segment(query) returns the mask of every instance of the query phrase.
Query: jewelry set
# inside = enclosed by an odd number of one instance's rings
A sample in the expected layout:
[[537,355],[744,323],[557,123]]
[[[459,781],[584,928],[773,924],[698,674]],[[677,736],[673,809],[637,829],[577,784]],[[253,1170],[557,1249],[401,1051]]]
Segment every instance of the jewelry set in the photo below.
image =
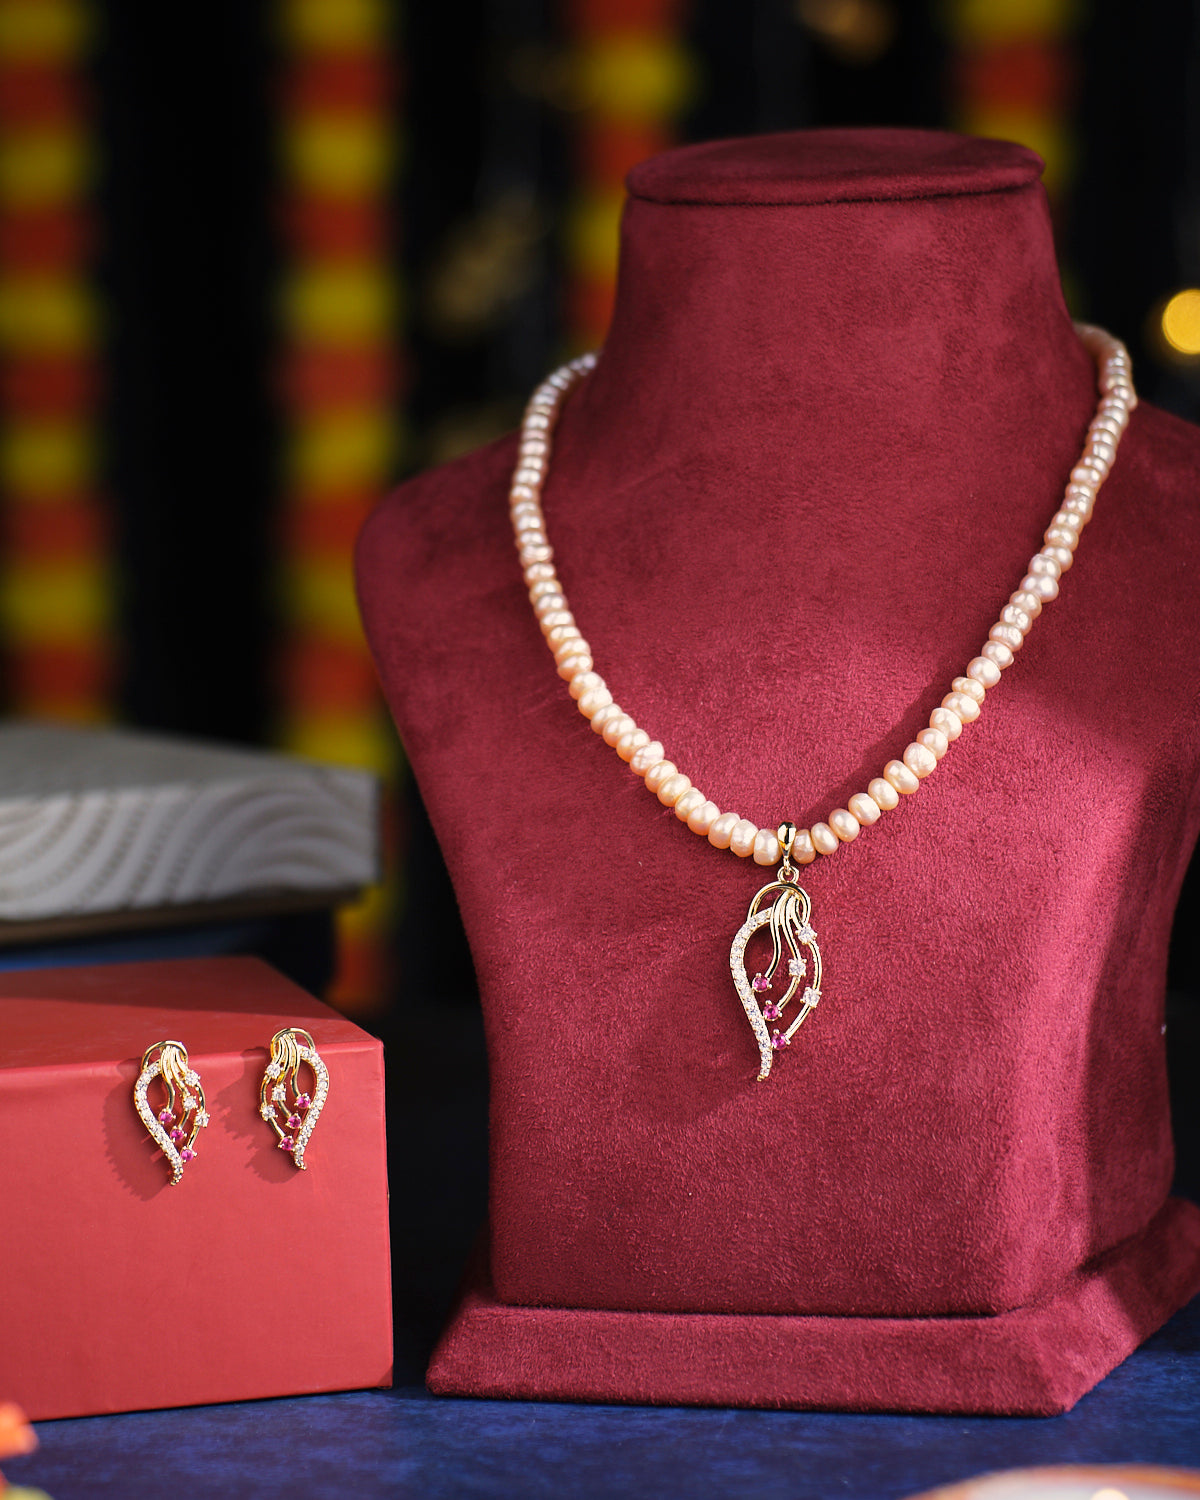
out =
[[[210,1123],[200,1076],[190,1065],[186,1048],[178,1041],[164,1040],[146,1050],[133,1093],[136,1110],[171,1169],[171,1185],[179,1184],[186,1164],[195,1159],[197,1133]],[[278,1147],[290,1155],[296,1167],[306,1171],[305,1151],[325,1104],[329,1086],[328,1071],[309,1032],[301,1028],[287,1028],[277,1032],[270,1042],[270,1058],[261,1080],[259,1114],[276,1134]],[[149,1101],[149,1087],[157,1078],[162,1096],[157,1109]],[[302,1086],[300,1068],[307,1067],[312,1082]]]
[[[1081,455],[1069,475],[1064,494],[1018,587],[1004,602],[984,644],[930,714],[927,727],[861,791],[807,829],[785,820],[763,828],[734,812],[724,812],[669,759],[664,747],[619,706],[605,680],[595,671],[591,649],[572,614],[553,561],[541,499],[549,467],[553,433],[567,394],[596,366],[597,356],[589,353],[556,371],[535,391],[526,409],[509,497],[518,556],[535,615],[569,693],[592,728],[681,822],[711,845],[763,866],[779,865],[774,879],[757,892],[729,950],[733,985],[751,1027],[759,1054],[759,1082],[769,1077],[775,1055],[789,1043],[821,999],[822,962],[810,916],[810,897],[798,884],[797,868],[833,853],[918,790],[966,726],[978,719],[986,693],[997,686],[1044,606],[1058,596],[1060,579],[1072,566],[1076,548],[1136,403],[1128,354],[1120,342],[1099,328],[1077,323],[1076,333],[1096,362],[1099,399]],[[746,957],[747,943],[766,926],[773,946],[769,963],[750,977]],[[786,954],[781,994],[770,996]],[[794,1020],[783,1013],[795,1001]]]

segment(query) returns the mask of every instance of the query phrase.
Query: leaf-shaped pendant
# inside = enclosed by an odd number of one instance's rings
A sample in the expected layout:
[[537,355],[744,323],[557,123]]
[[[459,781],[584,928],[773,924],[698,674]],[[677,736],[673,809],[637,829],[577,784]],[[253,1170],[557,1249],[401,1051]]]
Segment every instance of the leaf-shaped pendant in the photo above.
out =
[[[172,1171],[171,1185],[177,1185],[181,1179],[185,1165],[195,1158],[195,1141],[198,1131],[210,1123],[200,1076],[190,1066],[186,1048],[177,1041],[167,1040],[155,1044],[144,1053],[141,1071],[134,1087],[135,1106],[151,1137],[162,1151]],[[156,1111],[149,1099],[149,1085],[160,1077],[164,1092],[162,1107]]]
[[[762,887],[751,900],[746,920],[731,943],[730,964],[733,981],[761,1052],[759,1082],[769,1077],[775,1052],[787,1045],[821,998],[822,963],[815,932],[810,923],[811,905],[809,895],[797,884],[797,873],[789,858],[795,831],[793,824],[783,824],[778,832],[784,855],[774,881]],[[769,924],[773,952],[768,967],[750,977],[746,962],[746,947],[753,935]],[[768,1029],[768,1022],[785,1020],[784,1012],[807,979],[799,998],[800,1011],[786,1028]],[[769,998],[781,963],[785,963],[788,983],[779,1000]]]
[[[285,1028],[272,1037],[270,1060],[264,1072],[260,1090],[260,1115],[273,1129],[278,1139],[278,1148],[290,1154],[297,1169],[306,1170],[305,1150],[325,1104],[329,1086],[328,1070],[317,1052],[312,1036],[303,1028]],[[312,1074],[311,1093],[301,1085],[299,1074],[301,1065],[306,1065]]]

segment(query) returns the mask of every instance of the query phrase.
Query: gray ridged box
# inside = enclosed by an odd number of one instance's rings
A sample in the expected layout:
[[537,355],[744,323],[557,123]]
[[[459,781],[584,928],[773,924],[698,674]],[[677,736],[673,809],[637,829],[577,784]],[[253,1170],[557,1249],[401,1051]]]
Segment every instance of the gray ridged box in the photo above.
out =
[[115,730],[78,729],[13,722],[0,725],[0,926],[77,919],[93,924],[102,914],[135,913],[246,903],[317,904],[343,898],[378,879],[378,782],[372,774],[276,754]]

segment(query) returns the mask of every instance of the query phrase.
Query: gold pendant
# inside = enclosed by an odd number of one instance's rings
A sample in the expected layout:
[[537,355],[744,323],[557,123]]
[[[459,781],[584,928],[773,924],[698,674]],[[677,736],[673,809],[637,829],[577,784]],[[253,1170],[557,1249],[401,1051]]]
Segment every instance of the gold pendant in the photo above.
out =
[[[821,999],[822,963],[815,932],[810,923],[811,904],[808,894],[798,884],[798,874],[789,857],[796,832],[794,824],[784,823],[777,832],[784,856],[773,881],[758,890],[749,907],[746,921],[735,936],[729,953],[732,979],[760,1049],[760,1082],[769,1077],[775,1052],[787,1045]],[[749,977],[744,950],[752,936],[769,923],[773,954],[767,969]],[[809,980],[799,998],[800,1011],[786,1029],[768,1029],[767,1022],[784,1020],[784,1013],[805,980]],[[786,955],[787,988],[778,1000],[765,998],[760,1006],[758,995],[768,996],[774,985],[776,974]],[[812,962],[811,979],[808,972],[809,957]]]

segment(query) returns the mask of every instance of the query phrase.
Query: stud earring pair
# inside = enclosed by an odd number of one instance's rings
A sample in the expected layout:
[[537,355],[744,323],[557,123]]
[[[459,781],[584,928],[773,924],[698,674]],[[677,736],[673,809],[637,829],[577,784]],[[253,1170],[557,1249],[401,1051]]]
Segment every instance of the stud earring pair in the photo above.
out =
[[[154,1143],[160,1148],[171,1171],[171,1185],[179,1184],[186,1164],[195,1159],[197,1134],[210,1122],[200,1075],[190,1065],[186,1048],[178,1041],[165,1039],[146,1050],[134,1089],[134,1105]],[[290,1154],[297,1169],[306,1170],[305,1150],[325,1104],[329,1085],[328,1069],[318,1053],[312,1035],[302,1028],[284,1028],[271,1039],[269,1060],[260,1085],[260,1116],[276,1133],[279,1148]],[[149,1101],[149,1088],[157,1078],[164,1094],[158,1110]],[[312,1075],[311,1085],[301,1087],[300,1067],[306,1066]]]

